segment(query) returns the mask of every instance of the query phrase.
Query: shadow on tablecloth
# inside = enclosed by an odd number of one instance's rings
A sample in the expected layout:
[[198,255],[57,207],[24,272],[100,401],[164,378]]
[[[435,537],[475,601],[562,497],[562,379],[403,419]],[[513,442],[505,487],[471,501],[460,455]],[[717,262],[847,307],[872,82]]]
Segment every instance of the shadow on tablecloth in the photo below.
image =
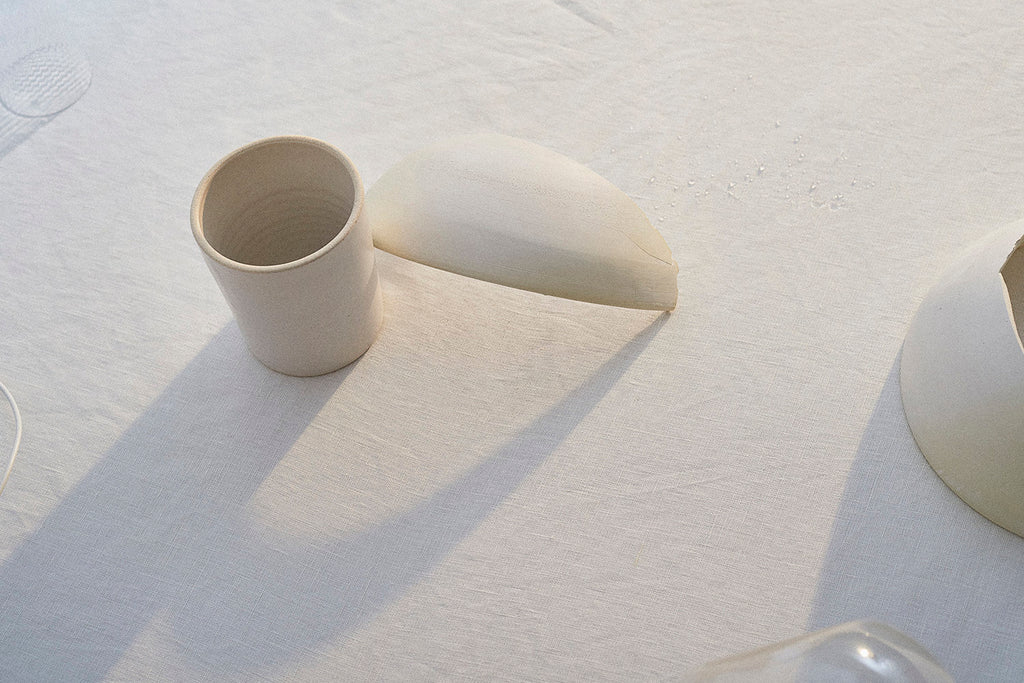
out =
[[838,510],[807,629],[815,630],[859,618],[873,618],[890,624],[924,644],[957,680],[1017,680],[1024,669],[1024,589],[1024,541],[984,519],[953,494],[931,469],[916,446],[902,410],[898,359],[891,369],[859,447]]
[[[268,372],[258,391],[252,392],[252,377],[238,378],[237,363],[224,361],[244,353],[236,326],[228,325],[182,372],[0,569],[0,671],[5,679],[99,679],[107,675],[157,614],[174,630],[165,636],[178,646],[185,665],[203,677],[233,676],[310,655],[322,646],[329,647],[380,612],[426,576],[555,450],[633,363],[668,318],[661,315],[566,396],[483,461],[421,503],[361,533],[339,539],[296,540],[294,547],[265,546],[248,533],[245,504],[346,378],[351,367],[319,378],[297,379]],[[238,431],[238,424],[261,424],[253,434]]]

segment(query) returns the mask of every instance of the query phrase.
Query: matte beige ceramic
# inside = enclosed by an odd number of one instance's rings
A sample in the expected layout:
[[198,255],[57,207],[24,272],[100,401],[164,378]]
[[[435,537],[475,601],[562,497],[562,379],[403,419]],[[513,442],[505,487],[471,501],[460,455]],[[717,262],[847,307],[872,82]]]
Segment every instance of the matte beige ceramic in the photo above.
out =
[[333,146],[311,138],[288,136],[259,140],[235,151],[216,164],[199,184],[191,209],[191,228],[213,275],[223,293],[254,356],[271,369],[290,375],[313,376],[339,369],[361,356],[375,340],[382,321],[383,306],[370,229],[363,211],[364,193],[361,180],[350,160]]
[[427,265],[500,284],[571,299],[640,309],[670,310],[676,306],[678,268],[665,241],[634,202],[611,183],[579,163],[533,143],[501,135],[485,134],[454,138],[412,153],[385,173],[367,194],[367,209],[372,218],[374,243],[383,250]]
[[984,516],[1016,534],[1024,536],[1024,355],[1017,326],[1024,322],[1024,249],[1017,244],[1024,231],[1024,221],[1006,226],[973,246],[950,268],[924,300],[909,329],[903,348],[901,362],[901,385],[904,410],[915,439],[930,465],[954,492]]

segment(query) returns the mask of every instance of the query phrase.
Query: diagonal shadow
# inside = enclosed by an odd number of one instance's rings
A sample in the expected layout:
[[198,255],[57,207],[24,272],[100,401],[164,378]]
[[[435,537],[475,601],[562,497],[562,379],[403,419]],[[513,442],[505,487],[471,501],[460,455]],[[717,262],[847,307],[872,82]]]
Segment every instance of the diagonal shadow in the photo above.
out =
[[0,106],[0,159],[30,137],[34,133],[56,116],[30,118],[17,115]]
[[[105,677],[157,611],[168,619],[190,666],[207,677],[241,674],[308,655],[318,644],[345,638],[422,580],[552,453],[627,370],[668,318],[664,314],[645,328],[580,385],[461,478],[405,512],[357,535],[320,541],[280,539],[271,544],[253,532],[243,506],[345,378],[346,370],[322,378],[296,379],[270,373],[258,392],[246,395],[250,381],[234,377],[223,357],[239,353],[240,341],[233,325],[220,333],[125,434],[93,470],[0,569],[0,670],[8,678],[97,680]],[[238,432],[237,424],[263,424],[257,434]]]
[[[240,508],[284,455],[348,374],[349,368],[310,381],[278,375],[262,368],[247,354],[236,326],[232,323],[218,333],[42,523],[0,568],[0,680],[94,680],[102,678],[157,610],[167,607],[185,587],[205,579],[200,565],[215,559]],[[239,358],[266,377],[254,392],[251,372],[239,373]],[[237,429],[241,423],[262,426],[249,433]]]
[[922,643],[957,680],[1012,680],[1024,670],[1024,643],[1017,630],[997,626],[1007,624],[1007,614],[1024,614],[1024,541],[984,519],[951,492],[929,466],[915,444],[903,414],[897,361],[892,367],[862,438],[838,509],[807,627],[810,631],[865,617],[888,623]]
[[[669,317],[665,313],[645,328],[582,383],[474,468],[418,505],[362,533],[314,547],[278,549],[275,553],[240,542],[226,552],[231,559],[215,567],[217,589],[194,595],[176,611],[177,636],[193,651],[203,651],[203,673],[221,674],[234,673],[301,656],[318,643],[339,640],[374,617],[424,578],[504,501],[556,449],[634,362]],[[261,567],[258,573],[240,581],[230,568],[255,562]],[[225,592],[222,587],[233,584],[233,589]]]

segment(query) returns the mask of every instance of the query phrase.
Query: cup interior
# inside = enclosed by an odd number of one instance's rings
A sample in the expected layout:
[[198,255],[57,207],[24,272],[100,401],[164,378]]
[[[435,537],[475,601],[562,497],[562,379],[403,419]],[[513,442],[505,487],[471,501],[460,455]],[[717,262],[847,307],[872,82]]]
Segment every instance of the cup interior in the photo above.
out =
[[204,180],[205,190],[193,214],[197,236],[205,240],[212,249],[228,260],[250,266],[272,266],[294,262],[316,253],[341,234],[357,212],[357,201],[361,201],[361,185],[355,170],[346,157],[330,146],[309,138],[270,138],[240,149],[221,162]]

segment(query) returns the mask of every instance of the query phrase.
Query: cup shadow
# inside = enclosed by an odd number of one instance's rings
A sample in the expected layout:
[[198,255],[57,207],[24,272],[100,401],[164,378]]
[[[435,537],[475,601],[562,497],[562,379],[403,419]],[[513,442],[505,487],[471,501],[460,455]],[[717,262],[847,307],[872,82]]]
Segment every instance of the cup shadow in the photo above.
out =
[[957,680],[1010,680],[1024,670],[1024,643],[1016,630],[992,626],[1007,623],[1006,614],[1024,614],[1024,541],[981,517],[944,485],[918,450],[902,412],[898,358],[890,371],[862,438],[838,509],[807,626],[808,632],[864,617],[888,623],[923,644]]
[[[340,538],[265,540],[254,533],[244,505],[346,378],[347,370],[308,380],[270,374],[255,393],[250,378],[233,377],[224,355],[243,353],[237,327],[226,327],[179,375],[0,570],[0,671],[7,678],[96,680],[106,676],[157,613],[169,624],[187,665],[204,677],[237,675],[308,656],[321,642],[337,642],[370,620],[423,579],[558,447],[634,362],[668,318],[662,314],[557,403],[455,481],[413,507],[363,532]],[[238,424],[262,424],[257,434],[238,431]]]
[[[206,582],[239,521],[239,511],[347,376],[348,368],[319,378],[297,379],[265,371],[266,379],[253,390],[250,375],[240,378],[238,357],[247,357],[253,368],[264,371],[249,355],[234,323],[223,328],[174,380],[0,568],[0,678],[7,680],[94,680],[103,678],[157,611],[173,607]],[[258,424],[262,428],[248,433],[237,428],[241,424]]]

